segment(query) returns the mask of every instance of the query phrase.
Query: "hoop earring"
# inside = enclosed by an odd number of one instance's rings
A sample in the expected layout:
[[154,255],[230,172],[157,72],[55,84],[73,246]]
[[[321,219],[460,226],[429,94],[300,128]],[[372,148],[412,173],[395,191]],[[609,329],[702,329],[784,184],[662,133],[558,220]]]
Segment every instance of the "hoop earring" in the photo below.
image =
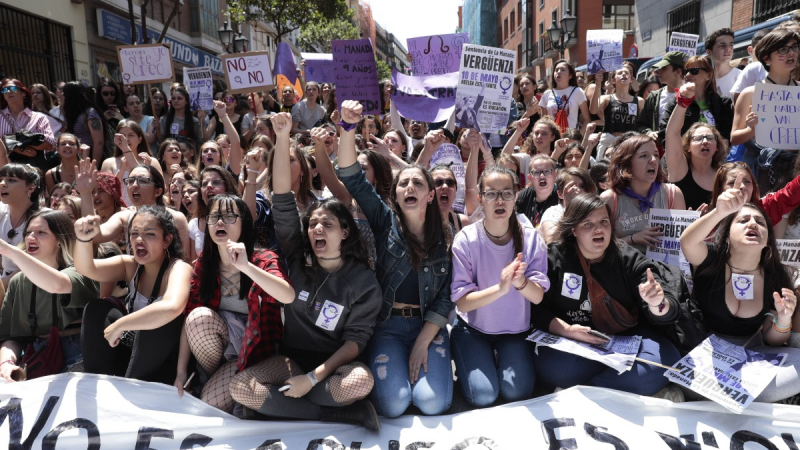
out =
[[171,256],[170,253],[169,248],[164,249],[166,250],[166,257],[167,261],[169,261],[171,260]]

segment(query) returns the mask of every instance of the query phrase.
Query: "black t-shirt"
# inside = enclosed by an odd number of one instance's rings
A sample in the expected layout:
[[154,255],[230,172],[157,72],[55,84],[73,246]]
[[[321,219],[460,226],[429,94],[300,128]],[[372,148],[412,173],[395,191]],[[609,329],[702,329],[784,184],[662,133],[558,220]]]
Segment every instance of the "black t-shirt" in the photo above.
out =
[[724,335],[738,337],[750,336],[756,332],[764,322],[766,313],[774,309],[774,303],[771,291],[778,289],[764,286],[763,299],[763,305],[760,313],[753,317],[745,318],[734,316],[730,311],[725,300],[727,286],[725,270],[701,273],[719,256],[716,246],[706,243],[708,254],[704,261],[697,267],[693,269],[693,281],[694,285],[692,294],[704,317],[706,326],[712,331]]
[[406,277],[398,286],[395,293],[395,300],[398,302],[413,305],[420,305],[419,284],[419,276],[417,271],[412,268]]
[[522,190],[519,194],[516,204],[516,209],[517,213],[524,214],[531,222],[537,228],[545,210],[550,207],[557,205],[559,200],[555,190],[553,192],[544,202],[536,202],[536,192],[533,186]]

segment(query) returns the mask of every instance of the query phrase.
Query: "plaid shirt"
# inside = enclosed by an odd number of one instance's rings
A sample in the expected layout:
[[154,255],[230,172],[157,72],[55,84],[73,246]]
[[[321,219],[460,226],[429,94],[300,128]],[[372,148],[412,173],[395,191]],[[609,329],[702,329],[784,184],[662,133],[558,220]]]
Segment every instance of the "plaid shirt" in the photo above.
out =
[[[276,345],[281,339],[283,332],[280,305],[276,300],[254,282],[248,296],[248,320],[238,359],[238,370],[240,371],[263,360],[276,352]],[[203,276],[200,261],[202,253],[194,267],[191,283],[189,299],[184,314],[188,316],[191,311],[198,307],[207,307],[217,312],[220,306],[221,296],[218,273],[218,285],[211,301],[207,304],[200,299],[200,284]],[[274,252],[266,250],[255,251],[250,262],[262,270],[277,277],[288,281],[288,277],[278,257]]]

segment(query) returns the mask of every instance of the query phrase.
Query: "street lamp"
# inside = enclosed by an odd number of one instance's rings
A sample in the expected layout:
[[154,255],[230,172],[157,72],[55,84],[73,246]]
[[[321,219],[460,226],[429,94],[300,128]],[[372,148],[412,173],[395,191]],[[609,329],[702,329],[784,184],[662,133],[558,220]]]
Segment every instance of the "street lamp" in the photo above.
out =
[[241,32],[237,33],[232,29],[228,21],[225,21],[222,27],[218,31],[220,40],[224,49],[230,53],[240,53],[246,51],[249,41]]
[[234,40],[234,52],[237,53],[245,52],[247,48],[249,41],[246,37],[243,36],[241,31]]
[[552,47],[559,51],[562,58],[563,58],[567,43],[575,33],[577,22],[577,18],[570,13],[572,12],[568,9],[566,13],[560,21],[561,27],[559,28],[554,21],[547,31]]
[[223,26],[219,28],[218,32],[219,38],[222,44],[226,48],[231,45],[233,38],[234,32],[230,25],[228,21],[224,21]]

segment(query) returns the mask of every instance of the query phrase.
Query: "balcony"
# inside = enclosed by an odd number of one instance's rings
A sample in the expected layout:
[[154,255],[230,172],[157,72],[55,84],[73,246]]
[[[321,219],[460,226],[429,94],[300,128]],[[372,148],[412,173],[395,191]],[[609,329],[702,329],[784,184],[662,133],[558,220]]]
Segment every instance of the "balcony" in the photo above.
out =
[[559,58],[559,51],[553,47],[550,40],[548,36],[544,36],[540,38],[539,43],[541,57],[545,59],[550,58]]
[[533,46],[527,50],[527,66],[540,66],[544,65],[544,58],[541,58],[540,46],[538,42],[535,42]]

